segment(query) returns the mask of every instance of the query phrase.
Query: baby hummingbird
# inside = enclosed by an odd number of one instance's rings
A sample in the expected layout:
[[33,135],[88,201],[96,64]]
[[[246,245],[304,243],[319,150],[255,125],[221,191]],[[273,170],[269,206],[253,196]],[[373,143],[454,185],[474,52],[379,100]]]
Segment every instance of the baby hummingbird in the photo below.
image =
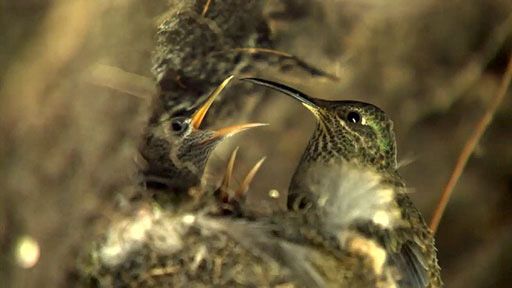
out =
[[207,160],[215,147],[225,139],[242,131],[267,124],[252,123],[230,126],[215,130],[203,129],[201,125],[209,109],[217,97],[234,77],[230,76],[221,83],[208,97],[205,102],[198,107],[190,110],[177,112],[172,115],[164,114],[158,122],[150,127],[141,149],[141,153],[147,164],[143,172],[145,184],[149,186],[162,186],[169,190],[183,191],[200,184]]

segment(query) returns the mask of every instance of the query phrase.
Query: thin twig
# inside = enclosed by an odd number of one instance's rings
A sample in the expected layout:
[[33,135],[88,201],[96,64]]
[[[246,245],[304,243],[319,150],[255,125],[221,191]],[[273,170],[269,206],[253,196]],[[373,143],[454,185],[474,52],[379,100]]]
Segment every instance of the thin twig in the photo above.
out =
[[246,52],[251,54],[260,53],[266,53],[284,57],[289,58],[293,58],[294,56],[288,53],[273,49],[267,48],[247,47],[243,47],[239,48],[234,48],[229,50],[233,51]]
[[242,47],[238,48],[235,48],[227,50],[229,51],[242,52],[252,54],[269,54],[288,59],[294,61],[297,65],[313,75],[325,77],[331,80],[335,81],[339,81],[339,78],[337,76],[319,69],[310,65],[304,61],[297,57],[291,54],[281,51],[273,49],[268,48],[246,47]]
[[444,189],[430,223],[430,230],[435,234],[439,225],[441,218],[453,192],[454,188],[458,181],[471,155],[486,129],[489,126],[496,111],[506,94],[512,78],[512,56],[510,56],[507,68],[496,95],[492,100],[488,108],[485,112],[483,116],[477,124],[471,136],[470,136],[457,160],[456,164],[451,176]]
[[207,1],[203,8],[201,15],[202,16],[204,17],[206,14],[210,6],[212,0],[207,0]]

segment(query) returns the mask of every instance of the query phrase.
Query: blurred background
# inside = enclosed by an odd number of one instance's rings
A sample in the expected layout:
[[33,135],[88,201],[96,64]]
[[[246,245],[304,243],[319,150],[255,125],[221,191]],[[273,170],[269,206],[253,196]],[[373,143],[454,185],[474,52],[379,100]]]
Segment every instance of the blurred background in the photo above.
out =
[[[378,105],[394,120],[402,173],[411,191],[411,196],[428,222],[464,144],[497,91],[512,51],[512,2],[505,0],[406,1],[358,0],[178,1],[0,0],[0,283],[7,283],[7,287],[66,286],[66,273],[73,265],[77,249],[91,236],[91,222],[108,218],[118,196],[133,188],[138,159],[137,147],[148,119],[179,104],[192,103],[230,74],[258,76],[283,82],[317,98],[362,100]],[[467,166],[454,192],[436,237],[439,260],[446,287],[509,287],[512,281],[512,101],[509,91]],[[291,99],[247,84],[233,83],[208,115],[207,124],[215,127],[247,121],[266,121],[270,126],[239,135],[222,144],[211,159],[206,181],[218,181],[229,151],[240,145],[239,179],[261,156],[268,156],[254,183],[252,202],[256,210],[275,210],[277,205],[259,198],[272,188],[285,192],[291,176],[314,127],[311,114]]]

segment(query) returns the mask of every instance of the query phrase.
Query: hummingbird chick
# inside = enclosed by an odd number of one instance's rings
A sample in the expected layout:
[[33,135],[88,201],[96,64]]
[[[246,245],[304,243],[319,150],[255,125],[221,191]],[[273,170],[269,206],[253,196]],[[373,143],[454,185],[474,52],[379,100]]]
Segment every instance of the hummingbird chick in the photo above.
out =
[[[318,213],[318,199],[322,199],[323,195],[333,195],[333,190],[342,193],[337,197],[347,197],[344,202],[335,201],[344,205],[331,210],[339,213],[340,221],[348,221],[350,227],[355,231],[377,241],[387,251],[386,264],[396,269],[400,273],[395,278],[399,287],[441,287],[442,285],[433,236],[429,230],[423,218],[406,193],[405,184],[398,172],[396,143],[392,122],[382,110],[372,104],[356,101],[331,101],[314,98],[283,84],[259,78],[245,78],[244,80],[282,92],[303,104],[315,116],[317,125],[290,183],[287,203],[289,210],[307,214]],[[369,205],[372,195],[367,193],[366,198],[353,198],[356,192],[341,188],[346,182],[358,181],[344,177],[340,183],[330,182],[322,177],[312,177],[318,174],[319,167],[331,165],[342,161],[349,162],[357,166],[376,171],[383,182],[390,184],[393,201],[389,211],[383,210],[372,210]],[[338,234],[337,227],[326,225],[327,234]],[[344,213],[342,208],[348,205],[353,205],[352,213]],[[394,217],[398,214],[391,207],[398,207],[400,217],[399,221]],[[393,225],[380,225],[392,219]],[[316,185],[311,185],[311,179],[316,179]],[[337,166],[329,166],[333,169],[341,169]],[[324,218],[319,219],[324,222],[331,218]],[[368,185],[362,181],[359,185]]]
[[157,188],[175,192],[188,191],[189,188],[199,186],[208,158],[216,146],[225,139],[242,131],[252,128],[265,125],[260,123],[252,123],[230,126],[216,130],[202,129],[201,125],[209,109],[217,97],[234,77],[230,76],[217,87],[199,107],[186,111],[179,111],[172,115],[164,114],[156,124],[150,126],[140,150],[143,157],[147,164],[142,171],[144,183],[150,188]]

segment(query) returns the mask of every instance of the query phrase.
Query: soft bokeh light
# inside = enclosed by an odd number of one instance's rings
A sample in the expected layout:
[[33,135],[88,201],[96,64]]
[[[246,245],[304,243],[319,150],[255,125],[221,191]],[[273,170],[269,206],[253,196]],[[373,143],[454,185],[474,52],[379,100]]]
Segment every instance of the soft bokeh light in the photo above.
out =
[[30,236],[26,235],[20,238],[17,242],[15,254],[16,261],[19,266],[23,268],[31,268],[36,265],[40,257],[40,248],[38,242]]

